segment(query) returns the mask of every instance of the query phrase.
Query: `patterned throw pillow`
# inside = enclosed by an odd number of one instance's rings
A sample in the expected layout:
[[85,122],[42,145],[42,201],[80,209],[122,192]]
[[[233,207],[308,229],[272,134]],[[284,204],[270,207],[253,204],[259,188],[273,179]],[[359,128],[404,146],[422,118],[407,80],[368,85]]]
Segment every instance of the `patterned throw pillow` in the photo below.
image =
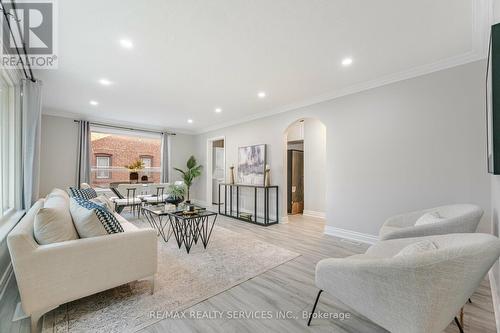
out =
[[96,191],[92,188],[79,189],[74,187],[70,187],[69,190],[70,197],[81,198],[88,200],[98,197]]
[[91,201],[86,200],[82,198],[74,197],[74,201],[80,206],[88,210],[93,210],[95,215],[106,231],[109,234],[124,232],[124,230],[119,222],[112,212],[111,212],[103,206],[95,203]]

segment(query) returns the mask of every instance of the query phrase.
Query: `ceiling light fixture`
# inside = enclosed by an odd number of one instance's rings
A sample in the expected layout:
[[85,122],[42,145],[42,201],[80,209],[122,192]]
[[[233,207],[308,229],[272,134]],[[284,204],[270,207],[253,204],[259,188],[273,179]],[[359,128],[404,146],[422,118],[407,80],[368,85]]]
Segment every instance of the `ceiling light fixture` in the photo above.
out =
[[215,111],[217,113],[221,113],[222,111],[222,109],[220,108],[216,108]]
[[260,92],[256,95],[260,98],[265,98],[266,97],[266,93],[262,91]]
[[187,121],[190,125],[191,123],[192,125],[193,121],[192,119],[188,119]]
[[93,106],[97,106],[99,103],[98,102],[94,100],[90,100],[89,104]]
[[348,58],[344,58],[342,61],[342,65],[345,66],[349,66],[353,63],[353,59],[349,57]]
[[99,82],[101,85],[108,86],[113,84],[113,82],[105,78],[101,78],[100,80],[99,78]]
[[132,49],[134,47],[133,42],[129,39],[122,39],[119,41],[121,46],[126,49]]

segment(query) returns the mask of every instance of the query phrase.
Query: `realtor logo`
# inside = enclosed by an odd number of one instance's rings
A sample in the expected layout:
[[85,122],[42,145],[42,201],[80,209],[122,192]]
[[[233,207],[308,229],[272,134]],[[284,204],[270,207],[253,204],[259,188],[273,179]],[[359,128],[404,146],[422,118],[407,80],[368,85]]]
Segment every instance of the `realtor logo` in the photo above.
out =
[[2,15],[2,43],[4,47],[1,60],[4,67],[16,67],[22,61],[29,64],[32,68],[41,69],[52,69],[57,68],[56,41],[56,13],[54,1],[50,0],[39,1],[35,0],[30,0],[24,1],[18,0],[14,2],[3,2]]

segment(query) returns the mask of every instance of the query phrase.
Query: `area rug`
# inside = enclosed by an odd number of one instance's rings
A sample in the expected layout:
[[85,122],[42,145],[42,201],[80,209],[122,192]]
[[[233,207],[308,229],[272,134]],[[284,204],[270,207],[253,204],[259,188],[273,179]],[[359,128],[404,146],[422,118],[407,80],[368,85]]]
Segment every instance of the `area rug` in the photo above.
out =
[[[188,255],[184,248],[179,249],[173,237],[167,244],[159,236],[158,243],[158,272],[156,278],[154,295],[150,295],[150,281],[137,281],[75,301],[65,304],[45,315],[43,325],[43,332],[134,332],[161,320],[150,314],[157,311],[164,312],[184,310],[200,302],[237,285],[298,256],[299,254],[224,228],[215,226],[207,250],[200,244],[194,245]],[[147,227],[145,223],[138,220],[133,223],[140,227]]]

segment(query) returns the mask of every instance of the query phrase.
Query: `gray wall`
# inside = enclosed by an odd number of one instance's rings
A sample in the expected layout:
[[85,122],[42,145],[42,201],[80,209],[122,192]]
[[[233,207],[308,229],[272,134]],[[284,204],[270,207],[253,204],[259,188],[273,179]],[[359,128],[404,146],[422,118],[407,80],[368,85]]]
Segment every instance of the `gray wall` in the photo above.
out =
[[65,189],[70,186],[74,186],[76,181],[77,149],[77,137],[78,125],[71,119],[67,118],[44,115],[42,117],[41,145],[40,188],[40,196],[46,196],[54,187]]
[[172,169],[175,168],[186,169],[186,163],[190,156],[193,155],[194,145],[194,136],[190,135],[182,134],[176,134],[175,136],[171,136],[171,151],[170,155],[171,161],[170,180],[172,181],[181,180],[181,174],[177,171]]
[[[326,172],[317,176],[326,186],[326,210],[327,224],[334,227],[375,235],[386,218],[394,214],[456,202],[476,203],[485,209],[485,215],[481,230],[489,230],[490,206],[490,180],[486,172],[484,106],[485,61],[480,61],[407,80],[269,117],[260,119],[196,136],[196,156],[202,161],[206,160],[206,138],[226,136],[227,165],[237,164],[237,146],[259,143],[267,143],[273,183],[280,186],[282,199],[286,183],[282,172],[285,158],[284,132],[289,125],[298,119],[306,117],[318,118],[326,127]],[[195,184],[194,197],[202,202],[206,200],[206,174]],[[283,200],[280,206],[280,215],[287,211]]]

